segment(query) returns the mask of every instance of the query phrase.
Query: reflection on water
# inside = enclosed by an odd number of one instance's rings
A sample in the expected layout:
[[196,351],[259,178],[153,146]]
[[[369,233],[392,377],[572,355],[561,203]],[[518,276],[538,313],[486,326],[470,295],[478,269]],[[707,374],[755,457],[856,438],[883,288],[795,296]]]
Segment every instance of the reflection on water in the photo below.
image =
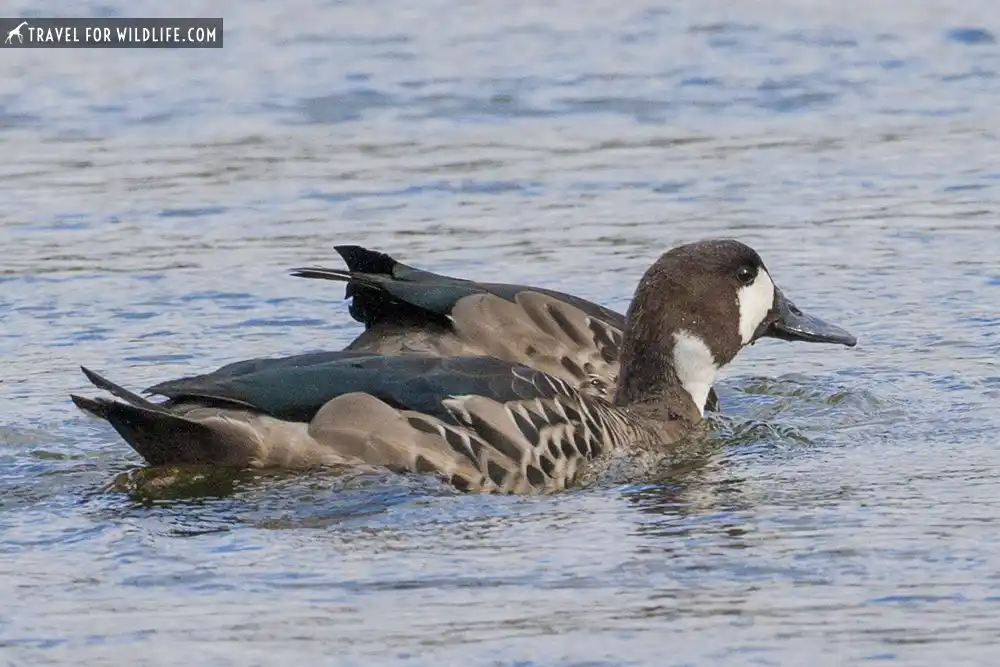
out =
[[[992,3],[681,2],[658,8],[641,2],[471,5],[258,0],[217,6],[226,23],[226,48],[215,52],[7,50],[0,90],[0,402],[0,617],[0,656],[15,664],[280,664],[314,658],[339,664],[850,664],[887,659],[907,664],[984,664],[992,654],[997,610],[1000,335],[998,115],[1000,55]],[[454,275],[540,284],[625,310],[639,274],[669,245],[705,236],[736,236],[757,247],[781,288],[804,309],[848,327],[862,342],[853,350],[769,341],[752,347],[724,373],[714,447],[658,480],[600,485],[540,499],[464,496],[432,480],[353,471],[304,475],[145,468],[108,427],[75,411],[67,394],[87,390],[80,363],[138,387],[247,358],[341,347],[356,334],[338,286],[289,277],[291,266],[335,263],[333,244],[356,243],[391,252],[406,262]],[[164,15],[158,3],[84,3],[74,12],[93,15]],[[59,15],[62,3],[12,5],[7,15]],[[180,1],[169,14],[204,14],[199,3]]]

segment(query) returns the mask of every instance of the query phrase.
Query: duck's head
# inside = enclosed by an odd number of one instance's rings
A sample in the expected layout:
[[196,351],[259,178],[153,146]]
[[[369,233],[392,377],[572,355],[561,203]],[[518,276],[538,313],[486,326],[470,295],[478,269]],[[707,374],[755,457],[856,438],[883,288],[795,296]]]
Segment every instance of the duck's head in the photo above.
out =
[[675,247],[664,254],[643,274],[628,311],[621,356],[622,367],[616,399],[617,403],[681,402],[689,397],[699,414],[703,413],[706,398],[719,368],[730,362],[742,348],[766,337],[792,341],[835,343],[853,347],[858,340],[844,329],[802,312],[775,284],[757,252],[741,242],[726,239],[702,241]]

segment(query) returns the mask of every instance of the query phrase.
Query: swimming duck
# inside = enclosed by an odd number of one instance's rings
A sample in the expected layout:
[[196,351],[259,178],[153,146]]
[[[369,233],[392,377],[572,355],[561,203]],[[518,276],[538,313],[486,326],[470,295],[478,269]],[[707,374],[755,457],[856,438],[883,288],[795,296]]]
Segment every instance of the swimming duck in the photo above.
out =
[[146,390],[168,400],[157,404],[83,368],[90,382],[121,400],[71,396],[77,407],[106,420],[150,464],[194,464],[303,470],[323,466],[382,466],[401,472],[436,474],[461,490],[512,493],[549,492],[567,488],[598,463],[626,450],[668,458],[673,450],[702,429],[706,401],[719,369],[731,361],[742,348],[763,337],[856,345],[856,339],[843,329],[800,311],[776,286],[762,260],[753,249],[735,240],[709,240],[678,246],[664,253],[643,275],[627,312],[619,358],[621,367],[611,400],[587,393],[567,381],[536,368],[492,356],[387,355],[355,350],[231,364],[210,374],[164,382]]
[[[355,320],[365,325],[365,330],[344,349],[393,355],[417,353],[435,356],[489,356],[535,368],[572,384],[579,390],[612,400],[619,369],[619,355],[626,316],[576,296],[542,288],[513,284],[481,283],[426,271],[401,263],[388,254],[354,245],[335,246],[348,268],[344,270],[315,266],[292,270],[293,276],[346,282],[345,298],[352,300],[348,310]],[[719,403],[713,388],[706,402],[706,410],[717,410]]]

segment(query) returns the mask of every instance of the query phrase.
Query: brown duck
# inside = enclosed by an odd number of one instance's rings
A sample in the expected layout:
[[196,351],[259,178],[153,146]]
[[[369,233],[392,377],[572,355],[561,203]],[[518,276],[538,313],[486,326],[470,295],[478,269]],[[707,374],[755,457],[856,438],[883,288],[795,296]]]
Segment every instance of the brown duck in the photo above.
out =
[[[626,451],[664,458],[698,431],[717,372],[744,347],[762,337],[856,345],[856,339],[844,330],[801,312],[775,285],[756,251],[734,240],[710,240],[679,246],[665,253],[642,277],[625,319],[619,356],[620,368],[610,399],[584,390],[563,377],[497,356],[432,356],[417,353],[389,355],[358,349],[232,364],[210,374],[160,383],[146,392],[166,397],[163,403],[152,402],[84,369],[93,384],[122,400],[71,396],[78,407],[107,420],[149,464],[206,464],[224,466],[301,469],[332,465],[385,466],[396,471],[437,474],[462,490],[527,493],[561,490],[610,457]],[[565,294],[553,300],[565,304]]]
[[[437,356],[488,356],[532,367],[569,382],[582,391],[612,400],[619,369],[619,355],[625,321],[624,315],[575,296],[547,289],[513,284],[482,283],[429,272],[403,264],[387,254],[357,246],[343,245],[334,248],[347,264],[348,270],[314,267],[294,269],[293,276],[346,282],[345,298],[352,300],[349,312],[366,330],[345,349],[391,355],[418,354]],[[712,389],[705,409],[718,410],[718,399]]]

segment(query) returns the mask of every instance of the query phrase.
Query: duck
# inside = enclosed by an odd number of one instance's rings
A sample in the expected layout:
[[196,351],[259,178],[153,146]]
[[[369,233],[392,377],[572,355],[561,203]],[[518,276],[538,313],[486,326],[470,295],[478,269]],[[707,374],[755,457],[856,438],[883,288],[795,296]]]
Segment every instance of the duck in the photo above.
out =
[[[515,284],[478,282],[427,271],[402,263],[386,253],[356,245],[338,245],[333,247],[347,266],[347,270],[317,266],[294,268],[290,274],[297,277],[344,282],[350,316],[366,328],[344,349],[390,355],[415,354],[438,356],[490,356],[528,366],[572,383],[578,390],[612,400],[619,368],[619,354],[625,322],[625,315],[577,296],[544,288]],[[719,399],[713,387],[706,403],[706,410],[720,411]]]
[[302,471],[325,467],[383,468],[402,473],[436,476],[460,491],[521,494],[552,493],[573,486],[616,457],[634,455],[669,463],[671,454],[706,432],[705,406],[718,373],[744,348],[764,338],[857,346],[857,338],[841,327],[803,312],[778,288],[757,251],[736,239],[711,239],[675,246],[664,253],[642,275],[626,313],[619,354],[620,369],[610,398],[583,390],[566,379],[525,364],[489,355],[395,354],[353,349],[231,364],[211,373],[162,382],[144,391],[166,400],[156,402],[129,390],[86,368],[81,369],[90,382],[113,397],[70,395],[77,408],[106,421],[149,465],[198,465]]
[[[366,328],[345,350],[395,354],[419,354],[439,356],[491,356],[529,366],[572,383],[581,391],[613,400],[625,315],[574,295],[539,287],[515,284],[478,282],[427,271],[404,264],[386,253],[356,245],[336,245],[334,249],[347,266],[347,270],[315,266],[292,269],[292,276],[343,282],[351,316]],[[715,388],[710,389],[705,411],[722,411]]]

